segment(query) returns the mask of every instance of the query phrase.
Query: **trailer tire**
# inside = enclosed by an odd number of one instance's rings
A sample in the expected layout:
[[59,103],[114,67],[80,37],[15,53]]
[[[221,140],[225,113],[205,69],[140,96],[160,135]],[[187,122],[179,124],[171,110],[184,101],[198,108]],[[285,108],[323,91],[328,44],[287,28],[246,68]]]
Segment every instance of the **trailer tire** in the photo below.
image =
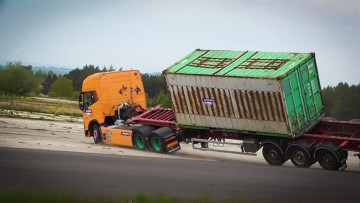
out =
[[289,153],[290,159],[293,164],[297,167],[304,168],[309,168],[314,162],[313,158],[312,157],[312,153],[308,149],[297,146],[293,146],[290,150]]
[[283,152],[279,146],[273,143],[268,143],[264,144],[262,152],[263,154],[263,156],[267,163],[271,165],[279,166],[283,165],[286,161],[285,156]]
[[322,149],[317,152],[316,157],[317,160],[323,169],[328,170],[338,170],[342,165],[342,163],[340,163],[335,155],[335,152],[331,150],[326,149]]
[[98,124],[93,124],[91,128],[91,133],[95,144],[101,143],[102,141],[102,137],[100,127]]

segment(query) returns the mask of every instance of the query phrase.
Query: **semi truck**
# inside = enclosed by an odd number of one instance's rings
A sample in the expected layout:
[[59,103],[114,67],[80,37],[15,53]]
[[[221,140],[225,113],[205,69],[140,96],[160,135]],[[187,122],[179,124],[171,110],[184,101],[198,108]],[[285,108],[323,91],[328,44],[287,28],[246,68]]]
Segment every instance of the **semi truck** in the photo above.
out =
[[136,70],[98,73],[90,76],[84,80],[79,99],[79,107],[83,113],[85,136],[93,137],[95,144],[100,142],[162,153],[173,153],[181,149],[180,142],[199,145],[201,150],[215,150],[209,148],[208,143],[239,145],[239,154],[254,155],[261,149],[264,159],[271,165],[282,166],[289,158],[296,167],[307,168],[317,162],[326,170],[334,170],[345,169],[349,150],[360,158],[360,120],[338,121],[329,117],[324,118],[325,109],[322,98],[315,53],[291,53],[213,50],[203,50],[197,49],[163,71],[172,107],[169,109],[158,106],[148,109],[146,105],[146,96],[140,72]]

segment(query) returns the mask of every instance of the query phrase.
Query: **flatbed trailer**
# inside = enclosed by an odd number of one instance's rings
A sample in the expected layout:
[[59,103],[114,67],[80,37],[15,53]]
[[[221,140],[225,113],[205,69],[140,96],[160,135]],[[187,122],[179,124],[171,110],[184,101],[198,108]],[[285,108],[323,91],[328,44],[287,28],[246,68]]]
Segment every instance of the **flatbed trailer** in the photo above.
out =
[[[228,133],[211,129],[199,131],[186,130],[184,131],[176,125],[174,114],[172,110],[159,107],[150,109],[142,114],[131,119],[129,123],[150,126],[173,128],[179,140],[188,143],[200,143],[203,150],[207,150],[207,143],[226,144],[235,144],[230,142],[220,141],[226,139],[239,140],[243,142],[238,144],[241,150],[240,154],[254,155],[263,146],[263,155],[266,161],[272,165],[282,165],[286,160],[290,159],[295,166],[300,167],[308,167],[317,162],[325,169],[332,170],[345,169],[348,155],[348,151],[358,152],[357,156],[360,158],[360,122],[328,120],[321,120],[311,129],[302,135],[295,139],[259,136],[255,134],[233,133]],[[227,152],[222,149],[221,152]]]

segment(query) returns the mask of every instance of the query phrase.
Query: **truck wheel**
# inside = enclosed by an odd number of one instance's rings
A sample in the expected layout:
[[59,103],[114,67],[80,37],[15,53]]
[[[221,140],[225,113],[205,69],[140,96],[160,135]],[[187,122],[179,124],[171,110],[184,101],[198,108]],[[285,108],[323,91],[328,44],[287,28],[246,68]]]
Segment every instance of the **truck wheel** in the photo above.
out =
[[168,127],[162,127],[155,130],[151,133],[150,142],[152,148],[155,152],[160,153],[165,153],[166,151],[166,138],[174,134],[175,133],[174,130]]
[[143,150],[147,149],[147,142],[145,136],[142,135],[138,133],[137,132],[134,136],[135,144],[138,149]]
[[161,137],[157,136],[152,136],[151,139],[151,145],[155,152],[162,153],[165,151],[163,145],[163,141]]
[[290,153],[289,152],[291,162],[297,167],[304,168],[309,168],[314,162],[312,157],[311,156],[310,151],[300,147],[296,146],[295,146],[291,148]]
[[263,150],[262,151],[264,159],[271,165],[273,165],[280,166],[284,164],[286,160],[284,155],[283,153],[278,146],[272,143],[268,143],[263,146]]
[[155,128],[151,126],[145,126],[147,125],[134,129],[133,136],[133,142],[136,147],[140,150],[144,150],[148,149],[149,143],[148,144],[149,140],[150,134]]
[[316,155],[316,158],[323,169],[328,170],[338,170],[343,164],[339,162],[336,156],[335,157],[335,152],[327,149],[322,149],[318,151]]
[[100,128],[98,124],[93,124],[91,130],[93,139],[95,144],[100,143],[102,142],[102,138]]

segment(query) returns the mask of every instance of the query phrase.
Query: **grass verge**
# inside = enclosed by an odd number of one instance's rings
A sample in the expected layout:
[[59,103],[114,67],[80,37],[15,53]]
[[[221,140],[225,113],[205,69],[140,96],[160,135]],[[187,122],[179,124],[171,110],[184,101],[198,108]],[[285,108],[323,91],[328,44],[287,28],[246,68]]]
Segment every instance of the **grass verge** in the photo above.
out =
[[81,117],[81,112],[78,107],[77,101],[61,100],[44,98],[32,97],[14,96],[4,95],[0,95],[0,109],[6,109],[8,110],[23,111],[41,113],[45,113],[57,115],[61,115]]

